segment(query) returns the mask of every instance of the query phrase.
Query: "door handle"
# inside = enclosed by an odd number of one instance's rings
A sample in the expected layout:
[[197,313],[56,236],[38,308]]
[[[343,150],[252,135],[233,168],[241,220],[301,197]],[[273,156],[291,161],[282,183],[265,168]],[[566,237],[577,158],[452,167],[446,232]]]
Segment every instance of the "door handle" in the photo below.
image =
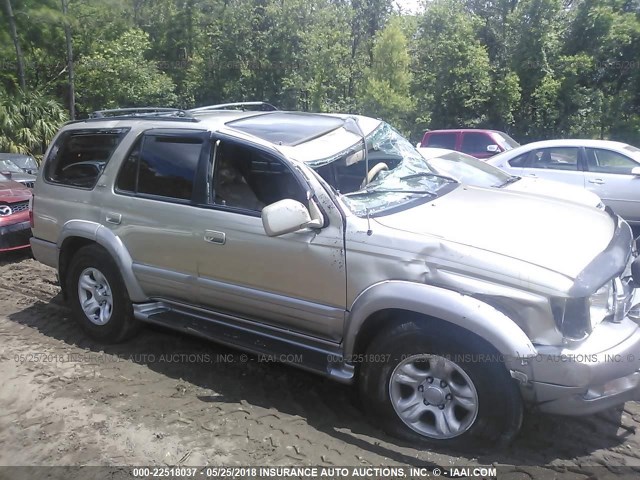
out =
[[602,179],[594,179],[592,180],[588,180],[590,184],[591,183],[601,185],[605,183]]
[[226,241],[226,236],[224,232],[220,232],[216,231],[206,230],[204,236],[204,240],[207,242],[219,245],[224,245]]
[[122,214],[110,212],[106,214],[106,222],[113,224],[118,225],[121,223],[122,219]]

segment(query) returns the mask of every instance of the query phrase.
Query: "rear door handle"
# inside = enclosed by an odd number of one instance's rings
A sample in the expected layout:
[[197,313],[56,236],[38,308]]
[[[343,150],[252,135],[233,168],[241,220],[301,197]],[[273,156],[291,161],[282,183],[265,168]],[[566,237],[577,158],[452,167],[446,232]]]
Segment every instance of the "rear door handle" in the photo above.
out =
[[588,180],[590,184],[591,183],[601,185],[605,183],[602,179],[594,179],[592,180]]
[[106,222],[113,224],[118,225],[121,223],[122,219],[122,215],[118,213],[110,212],[106,214]]
[[206,230],[204,236],[204,240],[207,242],[219,245],[224,245],[226,241],[226,236],[224,232]]

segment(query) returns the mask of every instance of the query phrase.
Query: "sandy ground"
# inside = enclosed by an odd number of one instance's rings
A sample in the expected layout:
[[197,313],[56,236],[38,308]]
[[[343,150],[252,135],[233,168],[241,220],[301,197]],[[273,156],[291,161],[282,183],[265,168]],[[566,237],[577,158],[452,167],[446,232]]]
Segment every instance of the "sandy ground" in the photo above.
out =
[[474,456],[460,456],[449,452],[421,450],[392,439],[367,422],[356,405],[352,389],[280,364],[266,363],[212,343],[158,329],[146,328],[134,339],[122,345],[103,347],[85,338],[73,322],[61,296],[54,271],[21,253],[0,257],[0,465],[340,465],[344,466],[391,465],[511,465],[501,471],[500,479],[557,478],[575,479],[602,478],[607,474],[640,474],[640,433],[635,429],[640,421],[640,404],[631,401],[619,409],[584,418],[564,418],[529,414],[520,436],[509,450],[498,453],[489,450]]

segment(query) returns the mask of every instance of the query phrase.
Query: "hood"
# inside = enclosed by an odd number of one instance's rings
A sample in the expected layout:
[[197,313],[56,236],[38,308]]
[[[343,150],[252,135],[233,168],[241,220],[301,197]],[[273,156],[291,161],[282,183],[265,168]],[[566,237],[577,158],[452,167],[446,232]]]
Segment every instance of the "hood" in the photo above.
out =
[[602,205],[602,201],[598,195],[583,188],[549,180],[529,178],[525,177],[505,187],[505,190],[524,192],[539,195],[556,198],[566,201],[577,203],[596,208]]
[[539,266],[574,279],[591,261],[609,245],[616,227],[616,219],[604,211],[552,198],[518,192],[467,186],[460,186],[453,191],[433,201],[395,213],[375,218],[377,222],[387,227],[416,234],[439,237],[446,241],[453,242],[484,250]]
[[0,201],[4,203],[11,203],[29,200],[31,196],[31,190],[18,182],[11,180],[2,180],[0,183]]

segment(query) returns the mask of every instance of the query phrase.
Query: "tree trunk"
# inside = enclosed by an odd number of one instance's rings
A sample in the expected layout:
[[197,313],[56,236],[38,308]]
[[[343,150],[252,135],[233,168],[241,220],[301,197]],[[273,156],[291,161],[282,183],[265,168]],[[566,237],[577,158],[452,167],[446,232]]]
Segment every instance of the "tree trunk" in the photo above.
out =
[[64,16],[64,26],[66,46],[67,56],[68,84],[69,106],[69,112],[71,121],[75,119],[75,108],[74,63],[71,30],[67,17],[67,0],[61,0],[63,14]]
[[5,0],[5,7],[9,21],[10,31],[16,52],[17,66],[19,83],[22,89],[25,90],[26,86],[24,66],[24,59],[18,38],[16,25],[12,7],[11,0]]

